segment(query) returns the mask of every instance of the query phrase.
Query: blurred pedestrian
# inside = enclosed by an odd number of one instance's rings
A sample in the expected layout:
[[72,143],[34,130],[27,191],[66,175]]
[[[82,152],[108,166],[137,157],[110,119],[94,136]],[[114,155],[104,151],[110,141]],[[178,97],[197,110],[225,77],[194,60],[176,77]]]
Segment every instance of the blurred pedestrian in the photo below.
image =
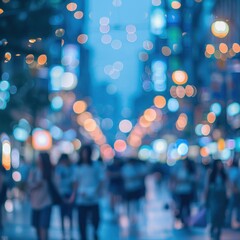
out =
[[78,209],[78,217],[81,240],[88,240],[87,233],[87,223],[90,218],[93,226],[94,234],[94,240],[98,240],[98,230],[100,218],[99,202],[100,194],[102,183],[102,175],[99,171],[99,167],[94,164],[92,160],[92,148],[89,144],[81,147],[79,156],[79,160],[78,165],[76,168],[75,178],[76,182],[76,197],[75,201]]
[[225,218],[225,213],[227,205],[227,176],[224,169],[224,166],[221,160],[214,160],[212,170],[210,173],[208,183],[206,194],[206,205],[208,209],[210,220],[210,230],[211,238],[215,240],[219,240],[221,235],[221,231],[224,224]]
[[49,153],[43,152],[38,155],[36,167],[30,172],[28,183],[30,192],[30,200],[32,208],[32,226],[36,229],[37,235],[38,240],[48,240],[48,231],[50,223],[52,204],[51,194],[49,188],[49,182],[51,182],[53,178],[53,169],[50,160]]
[[173,192],[173,198],[174,196],[176,206],[175,213],[176,218],[181,221],[181,224],[185,227],[189,226],[188,225],[188,220],[191,214],[191,205],[194,199],[195,191],[194,193],[195,177],[195,167],[194,162],[187,158],[186,159],[180,160],[178,162],[174,168],[174,169],[171,181]]
[[229,184],[231,188],[231,192],[230,194],[227,212],[227,225],[231,227],[238,228],[240,227],[240,172],[238,160],[239,161],[238,156],[237,155],[233,160],[232,164],[229,169],[228,172]]
[[111,209],[114,215],[117,213],[116,208],[120,203],[122,199],[123,189],[123,178],[121,172],[122,164],[120,159],[116,157],[115,157],[110,165],[109,164],[107,168],[108,186],[108,190],[110,197],[110,203]]
[[62,234],[64,240],[66,237],[66,232],[65,221],[66,219],[69,223],[70,229],[70,238],[72,238],[73,223],[72,219],[73,207],[73,202],[70,202],[70,199],[73,193],[74,187],[74,167],[71,162],[68,155],[63,153],[60,157],[55,169],[55,179],[56,185],[63,201],[60,205],[61,220]]
[[127,206],[127,212],[130,222],[133,223],[137,220],[137,217],[140,212],[140,201],[144,196],[145,198],[145,177],[147,173],[147,168],[140,164],[137,159],[133,158],[129,158],[125,164],[124,162],[124,164],[121,171],[123,179],[124,185],[124,200]]
[[[0,164],[0,236],[2,236],[3,228],[3,210],[2,208],[6,200],[7,196],[7,184],[6,171],[4,167]],[[1,160],[0,162],[1,164]]]

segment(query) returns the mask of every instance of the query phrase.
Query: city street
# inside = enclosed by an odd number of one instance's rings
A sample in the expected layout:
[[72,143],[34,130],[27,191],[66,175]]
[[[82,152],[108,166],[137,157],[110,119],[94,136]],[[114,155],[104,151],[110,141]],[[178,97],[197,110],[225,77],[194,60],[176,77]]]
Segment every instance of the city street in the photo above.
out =
[[[160,188],[157,194],[155,187],[151,179],[148,182],[147,202],[144,208],[145,213],[139,214],[137,224],[130,225],[125,214],[121,214],[119,221],[114,220],[109,212],[108,204],[106,200],[102,200],[102,220],[100,228],[100,240],[177,240],[211,240],[208,236],[208,230],[199,228],[187,229],[173,230],[173,219],[171,211],[163,206],[169,202],[169,196],[164,188]],[[34,229],[31,228],[30,223],[30,211],[29,206],[26,202],[24,208],[19,202],[15,202],[15,212],[7,214],[7,217],[4,237],[1,239],[8,240],[36,239]],[[61,234],[59,213],[57,207],[54,206],[50,232],[50,240],[56,240],[61,239]],[[221,240],[240,240],[240,231],[236,231],[225,229],[222,236]],[[78,239],[77,220],[74,223],[74,239]],[[88,239],[92,240],[91,235],[91,227],[89,227],[89,231],[90,235]],[[76,212],[74,218],[76,220]]]
[[32,0],[0,0],[0,240],[240,240],[240,0]]

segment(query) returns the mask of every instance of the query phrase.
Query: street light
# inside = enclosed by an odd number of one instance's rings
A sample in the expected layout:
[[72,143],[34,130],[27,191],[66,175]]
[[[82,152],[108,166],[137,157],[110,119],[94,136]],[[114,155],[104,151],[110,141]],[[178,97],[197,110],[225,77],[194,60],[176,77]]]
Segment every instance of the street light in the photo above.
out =
[[220,38],[224,38],[228,35],[229,31],[229,27],[228,23],[225,23],[227,22],[220,20],[216,20],[218,21],[213,22],[211,28],[212,34],[216,37]]

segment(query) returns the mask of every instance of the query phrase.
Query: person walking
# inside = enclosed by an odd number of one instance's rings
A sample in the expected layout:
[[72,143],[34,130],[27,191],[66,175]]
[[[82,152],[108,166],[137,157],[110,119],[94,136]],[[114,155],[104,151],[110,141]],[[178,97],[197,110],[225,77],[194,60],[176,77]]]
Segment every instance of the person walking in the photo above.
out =
[[227,205],[227,176],[224,169],[224,166],[221,160],[214,160],[212,170],[209,175],[208,183],[206,193],[206,204],[208,211],[210,219],[210,230],[211,238],[214,240],[220,240],[222,227],[223,227],[225,218],[225,214]]
[[31,170],[28,181],[29,191],[30,189],[30,201],[32,208],[32,224],[36,231],[38,240],[48,240],[48,231],[50,223],[52,204],[51,194],[49,188],[49,182],[52,181],[53,176],[52,173],[52,165],[50,161],[50,157],[48,153],[42,151],[38,156],[37,160],[37,164],[35,168]]
[[87,233],[87,223],[90,218],[92,223],[93,227],[94,240],[98,240],[98,230],[100,218],[99,202],[100,194],[102,183],[102,178],[103,174],[99,171],[99,167],[94,164],[92,160],[92,148],[89,144],[81,147],[79,155],[79,160],[78,165],[76,168],[75,176],[76,186],[75,202],[77,206],[78,212],[78,220],[81,240],[88,240]]
[[72,218],[73,208],[73,203],[69,201],[73,193],[74,187],[74,170],[73,165],[72,165],[68,155],[66,154],[62,154],[59,159],[58,163],[55,168],[55,182],[60,195],[63,201],[60,205],[61,223],[63,240],[64,238],[65,240],[66,234],[65,220],[69,221],[70,231],[70,238],[72,238],[73,222]]
[[176,204],[176,209],[175,214],[176,218],[180,220],[182,225],[185,227],[188,227],[188,220],[191,214],[191,205],[193,201],[194,197],[195,173],[195,168],[194,164],[190,159],[186,158],[187,159],[179,160],[174,169],[172,176],[172,180],[171,185],[172,183],[173,196],[175,200]]
[[0,237],[2,236],[3,232],[3,215],[2,206],[4,205],[7,195],[7,184],[6,175],[6,171],[2,165],[0,165]]

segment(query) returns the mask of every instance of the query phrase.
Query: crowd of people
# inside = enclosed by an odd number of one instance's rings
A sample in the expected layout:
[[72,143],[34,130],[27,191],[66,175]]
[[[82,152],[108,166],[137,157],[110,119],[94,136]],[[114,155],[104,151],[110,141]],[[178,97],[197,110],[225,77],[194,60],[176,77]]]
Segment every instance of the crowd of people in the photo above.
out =
[[[63,239],[65,239],[67,232],[71,234],[73,230],[73,212],[76,211],[78,215],[78,229],[81,240],[88,240],[87,226],[90,222],[93,227],[93,239],[98,240],[98,231],[101,219],[101,199],[106,197],[109,201],[109,206],[114,220],[118,219],[120,213],[119,206],[123,206],[131,223],[136,223],[138,214],[142,211],[141,205],[146,199],[147,188],[145,182],[146,177],[155,176],[157,184],[164,182],[166,189],[170,193],[172,200],[165,206],[172,211],[176,221],[186,228],[194,226],[192,219],[199,216],[192,216],[192,205],[197,205],[199,209],[206,209],[199,220],[204,228],[208,218],[210,229],[210,235],[213,240],[220,240],[222,227],[231,227],[240,221],[240,170],[238,164],[238,157],[224,164],[221,160],[212,160],[208,164],[198,163],[187,158],[178,161],[174,166],[170,167],[165,164],[145,162],[132,157],[128,158],[115,157],[112,161],[105,163],[100,157],[99,161],[92,161],[92,145],[84,145],[79,151],[77,163],[73,163],[67,154],[62,154],[57,164],[53,166],[48,152],[39,152],[36,162],[27,175],[26,186],[22,188],[29,197],[32,210],[32,225],[36,230],[38,240],[47,240],[51,219],[52,207],[58,205]],[[6,199],[9,182],[5,169],[0,165],[0,172],[0,232],[2,232],[4,223],[2,219],[3,206]]]

